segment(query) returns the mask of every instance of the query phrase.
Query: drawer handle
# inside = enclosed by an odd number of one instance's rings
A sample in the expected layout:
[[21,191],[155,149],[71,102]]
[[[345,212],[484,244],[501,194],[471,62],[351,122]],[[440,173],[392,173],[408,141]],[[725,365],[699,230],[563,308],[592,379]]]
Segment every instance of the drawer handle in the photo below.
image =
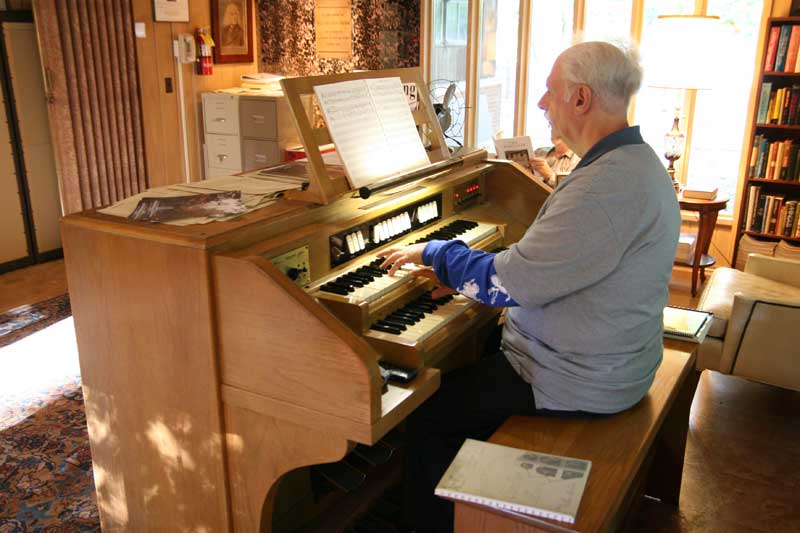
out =
[[252,118],[253,122],[262,123],[264,122],[264,115],[255,115],[255,114],[250,117]]
[[264,154],[256,154],[254,158],[257,162],[266,162],[267,160],[267,156]]
[[228,156],[224,154],[219,154],[217,156],[220,162],[223,162],[226,158],[227,160]]
[[226,119],[222,117],[218,117],[214,119],[212,119],[216,122],[222,122],[222,123],[226,122]]

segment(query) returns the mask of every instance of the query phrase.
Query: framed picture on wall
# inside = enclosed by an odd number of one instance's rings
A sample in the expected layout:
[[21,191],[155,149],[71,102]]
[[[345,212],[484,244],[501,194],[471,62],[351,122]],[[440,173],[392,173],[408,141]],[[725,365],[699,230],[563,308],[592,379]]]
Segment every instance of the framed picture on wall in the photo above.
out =
[[154,10],[154,20],[158,22],[189,22],[189,13],[188,0],[153,0]]
[[215,45],[213,49],[214,63],[240,63],[253,61],[253,0],[211,0],[211,25],[212,35]]

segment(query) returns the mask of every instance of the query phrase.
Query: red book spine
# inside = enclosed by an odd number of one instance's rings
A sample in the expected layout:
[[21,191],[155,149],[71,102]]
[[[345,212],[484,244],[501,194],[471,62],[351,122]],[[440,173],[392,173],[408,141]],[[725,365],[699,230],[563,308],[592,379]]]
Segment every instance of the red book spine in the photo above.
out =
[[780,26],[771,26],[765,63],[764,71],[768,72],[773,71],[777,52],[777,47],[780,34]]

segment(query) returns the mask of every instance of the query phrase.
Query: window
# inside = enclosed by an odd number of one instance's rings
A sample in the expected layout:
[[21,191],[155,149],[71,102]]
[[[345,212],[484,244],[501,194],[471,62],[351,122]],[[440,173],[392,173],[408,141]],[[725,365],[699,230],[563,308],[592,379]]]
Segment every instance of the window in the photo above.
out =
[[711,91],[698,91],[692,126],[692,136],[688,163],[687,184],[712,184],[730,198],[724,213],[732,213],[737,189],[741,156],[744,144],[744,135],[748,118],[747,109],[754,72],[756,45],[760,25],[762,2],[758,0],[708,0],[708,14],[717,14],[726,28],[725,55],[720,61],[728,59],[736,63],[728,66],[719,65],[718,71],[722,76],[718,87]]
[[434,7],[433,23],[434,31],[434,41],[435,45],[442,46],[455,45],[462,46],[466,45],[467,39],[467,22],[468,0],[434,0]]
[[534,148],[551,145],[549,125],[542,112],[537,105],[546,88],[546,79],[558,54],[570,45],[573,32],[573,0],[532,0],[530,14],[530,38],[527,119],[526,135],[530,135]]
[[451,83],[456,83],[457,90],[450,103],[450,125],[443,131],[450,144],[460,145],[464,143],[463,134],[466,106],[464,99],[466,80],[466,52],[468,9],[467,0],[434,0],[432,25],[435,37],[431,52],[431,77],[429,89],[433,103],[441,103]]
[[631,30],[631,21],[632,4],[631,0],[586,0],[585,18],[585,26],[582,40],[586,41],[597,40],[615,40],[629,38]]
[[504,137],[513,136],[516,87],[517,53],[517,39],[519,23],[519,3],[494,0],[483,0],[481,7],[481,27],[479,76],[476,145],[493,150],[493,137],[500,131]]
[[[550,129],[537,105],[545,89],[545,80],[557,55],[578,38],[585,40],[632,38],[640,42],[644,54],[653,24],[660,14],[679,14],[718,15],[729,32],[725,56],[736,64],[719,70],[726,74],[719,88],[712,91],[691,91],[685,99],[680,91],[648,87],[645,82],[634,103],[634,123],[640,124],[644,139],[661,155],[664,150],[664,136],[671,127],[676,105],[682,107],[681,130],[687,133],[688,145],[677,165],[679,180],[691,184],[713,184],[730,198],[727,210],[731,211],[735,203],[756,51],[764,0],[522,0],[529,16],[520,19],[520,1],[482,0],[478,5],[480,26],[472,31],[468,27],[469,2],[465,0],[433,0],[433,19],[434,44],[431,51],[432,79],[440,78],[457,82],[463,96],[467,77],[477,80],[477,93],[464,103],[464,121],[472,126],[467,144],[491,148],[491,136],[499,131],[505,136],[529,134],[535,147],[549,145]],[[517,69],[519,35],[528,40],[527,64]],[[466,45],[468,39],[474,39],[478,51],[476,64],[467,66]],[[527,95],[517,95],[517,74],[527,77]],[[661,65],[663,69],[679,68],[679,57],[674,65]]]

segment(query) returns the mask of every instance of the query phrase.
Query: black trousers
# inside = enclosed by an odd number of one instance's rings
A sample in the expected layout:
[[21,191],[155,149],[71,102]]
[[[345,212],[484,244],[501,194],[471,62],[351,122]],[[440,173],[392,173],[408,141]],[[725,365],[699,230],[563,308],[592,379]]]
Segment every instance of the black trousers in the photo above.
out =
[[449,532],[453,530],[453,503],[434,496],[434,489],[467,437],[485,441],[512,415],[537,416],[598,416],[590,413],[536,410],[532,387],[522,379],[510,365],[502,352],[498,351],[481,359],[474,365],[462,368],[443,376],[440,388],[432,397],[411,414],[406,423],[407,438],[404,492],[405,517],[408,526],[421,530]]

